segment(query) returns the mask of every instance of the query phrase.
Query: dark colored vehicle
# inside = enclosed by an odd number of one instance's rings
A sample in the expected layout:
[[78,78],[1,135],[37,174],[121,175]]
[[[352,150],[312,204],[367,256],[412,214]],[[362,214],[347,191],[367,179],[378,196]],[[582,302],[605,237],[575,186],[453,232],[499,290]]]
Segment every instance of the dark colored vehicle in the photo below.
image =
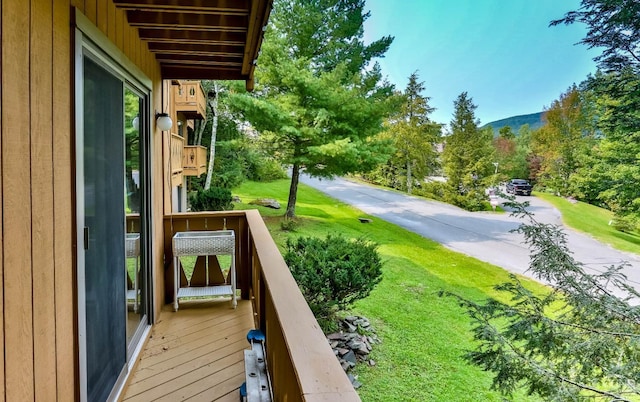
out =
[[528,196],[531,195],[532,187],[528,181],[523,179],[511,179],[506,185],[506,192],[511,194],[518,195],[520,194]]

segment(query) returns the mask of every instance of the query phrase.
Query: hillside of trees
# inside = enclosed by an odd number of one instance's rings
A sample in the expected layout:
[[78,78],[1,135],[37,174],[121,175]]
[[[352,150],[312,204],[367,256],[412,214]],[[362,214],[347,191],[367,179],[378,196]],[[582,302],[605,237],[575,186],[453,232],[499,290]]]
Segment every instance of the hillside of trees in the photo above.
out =
[[522,126],[527,125],[533,130],[538,129],[543,126],[543,112],[534,113],[523,115],[513,116],[487,123],[480,128],[490,127],[493,129],[494,137],[498,135],[500,129],[507,126],[510,127],[517,132]]

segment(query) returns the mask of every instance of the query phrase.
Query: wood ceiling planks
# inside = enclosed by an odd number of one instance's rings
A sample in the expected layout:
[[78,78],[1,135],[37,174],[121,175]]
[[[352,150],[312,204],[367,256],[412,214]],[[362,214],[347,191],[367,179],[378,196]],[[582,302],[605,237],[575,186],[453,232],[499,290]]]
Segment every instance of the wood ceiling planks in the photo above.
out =
[[148,43],[149,50],[154,53],[161,66],[162,79],[222,79],[245,80],[250,91],[253,87],[253,74],[264,30],[274,0],[114,0],[116,7],[125,10],[128,22],[138,29],[140,38]]

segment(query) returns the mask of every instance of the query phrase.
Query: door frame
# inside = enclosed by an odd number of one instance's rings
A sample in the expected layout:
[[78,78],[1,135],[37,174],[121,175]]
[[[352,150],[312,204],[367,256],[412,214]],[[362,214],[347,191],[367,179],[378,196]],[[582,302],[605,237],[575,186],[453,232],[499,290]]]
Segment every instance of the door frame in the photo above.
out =
[[140,325],[131,343],[135,347],[126,346],[127,353],[126,363],[111,392],[109,400],[116,399],[121,394],[127,377],[150,331],[154,312],[154,260],[151,253],[154,249],[153,234],[154,213],[152,200],[153,188],[150,171],[152,165],[153,145],[151,138],[151,122],[153,93],[151,80],[79,10],[74,8],[74,14],[76,24],[74,49],[75,139],[75,203],[77,315],[79,395],[81,401],[87,401],[87,346],[85,277],[84,238],[84,105],[84,56],[89,57],[122,81],[123,85],[145,95],[147,99],[143,117],[141,112],[141,129],[147,130],[141,135],[140,151],[143,157],[145,179],[141,180],[145,217],[140,224],[141,238],[146,239],[141,246],[141,271],[145,276],[147,285],[146,300],[146,325]]

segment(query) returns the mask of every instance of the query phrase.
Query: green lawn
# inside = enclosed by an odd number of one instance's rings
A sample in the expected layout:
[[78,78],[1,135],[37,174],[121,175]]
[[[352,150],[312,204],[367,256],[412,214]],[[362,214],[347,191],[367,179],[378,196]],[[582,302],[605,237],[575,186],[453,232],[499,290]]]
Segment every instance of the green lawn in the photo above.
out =
[[640,233],[635,233],[631,234],[618,231],[608,224],[614,216],[610,211],[582,202],[577,202],[573,203],[565,198],[546,193],[535,192],[534,195],[553,204],[561,213],[563,222],[568,226],[577,230],[588,234],[598,240],[619,250],[640,254]]
[[[490,390],[491,375],[465,362],[461,357],[472,345],[469,320],[453,299],[437,297],[438,290],[449,290],[472,300],[498,296],[492,286],[508,279],[508,273],[502,269],[450,251],[436,243],[327,197],[318,191],[301,184],[298,193],[297,213],[301,223],[295,232],[284,232],[279,228],[286,203],[289,181],[283,180],[272,183],[246,183],[233,191],[234,195],[240,196],[244,203],[236,205],[235,209],[257,208],[247,204],[255,198],[276,198],[282,205],[281,211],[258,207],[280,248],[289,236],[322,236],[338,232],[351,237],[363,236],[380,244],[379,250],[385,262],[383,280],[368,298],[357,303],[353,312],[368,317],[376,328],[383,343],[375,347],[370,357],[377,363],[372,367],[360,365],[356,372],[364,386],[358,391],[364,401],[502,401],[501,395]],[[359,222],[358,217],[370,217],[374,222],[364,224]],[[512,399],[518,401],[535,400],[520,394]],[[542,285],[525,280],[533,288],[542,289]]]

